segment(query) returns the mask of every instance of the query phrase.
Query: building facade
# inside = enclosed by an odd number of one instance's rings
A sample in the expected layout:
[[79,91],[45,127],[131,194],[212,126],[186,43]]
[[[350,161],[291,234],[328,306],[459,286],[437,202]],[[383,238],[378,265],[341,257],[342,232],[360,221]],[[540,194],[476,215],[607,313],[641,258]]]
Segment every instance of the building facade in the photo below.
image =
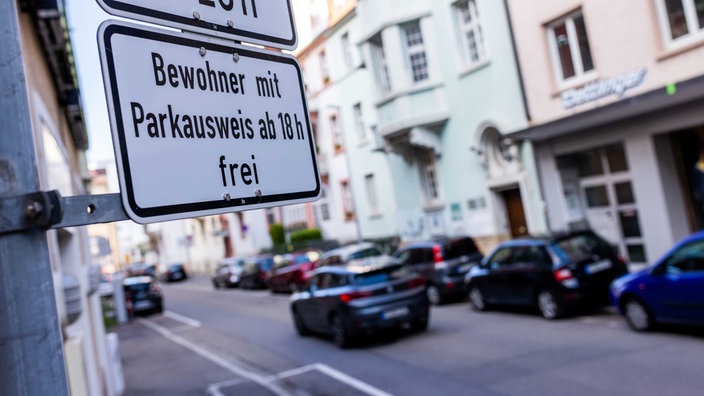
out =
[[[473,235],[487,248],[502,239],[546,230],[543,203],[530,143],[516,143],[506,138],[506,133],[528,126],[507,11],[502,2],[477,0],[465,1],[304,1],[313,10],[326,6],[328,13],[309,11],[310,16],[298,16],[300,32],[304,23],[319,23],[322,14],[330,22],[297,54],[305,69],[311,113],[317,121],[316,136],[323,160],[325,196],[317,205],[320,214],[336,200],[343,207],[334,211],[345,214],[354,209],[356,227],[362,239],[395,239],[401,243],[440,236]],[[343,17],[329,10],[345,10]]]
[[629,261],[637,265],[653,261],[679,238],[703,226],[702,185],[704,134],[704,76],[704,2],[696,0],[650,0],[642,2],[576,1],[556,1],[530,2],[508,0],[531,119],[531,126],[510,135],[516,141],[528,140],[533,143],[546,205],[549,228],[553,230],[589,226],[613,243]]

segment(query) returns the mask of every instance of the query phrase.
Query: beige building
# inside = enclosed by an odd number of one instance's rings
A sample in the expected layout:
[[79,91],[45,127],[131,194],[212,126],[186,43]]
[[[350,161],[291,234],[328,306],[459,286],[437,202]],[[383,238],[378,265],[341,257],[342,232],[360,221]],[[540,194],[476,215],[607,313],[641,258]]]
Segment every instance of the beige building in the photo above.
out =
[[545,210],[550,230],[588,225],[619,247],[623,255],[635,264],[652,262],[679,238],[704,226],[704,42],[704,0],[593,1],[555,0],[535,2],[508,0],[530,118],[530,127],[512,134],[514,140],[531,140],[534,145],[545,202]]

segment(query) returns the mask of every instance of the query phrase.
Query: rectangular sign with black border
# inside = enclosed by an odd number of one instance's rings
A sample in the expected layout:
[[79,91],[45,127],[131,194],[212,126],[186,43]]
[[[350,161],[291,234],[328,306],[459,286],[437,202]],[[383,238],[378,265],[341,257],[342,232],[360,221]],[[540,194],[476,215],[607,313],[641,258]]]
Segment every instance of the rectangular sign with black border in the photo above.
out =
[[111,15],[157,24],[208,35],[283,49],[294,50],[297,45],[297,36],[291,0],[127,0],[97,0],[98,4]]
[[189,35],[124,22],[106,21],[99,27],[98,40],[123,204],[130,218],[139,224],[314,201],[320,195],[320,180],[317,166],[315,145],[306,100],[302,71],[296,59],[290,55],[246,46],[233,45],[214,38],[201,40]]

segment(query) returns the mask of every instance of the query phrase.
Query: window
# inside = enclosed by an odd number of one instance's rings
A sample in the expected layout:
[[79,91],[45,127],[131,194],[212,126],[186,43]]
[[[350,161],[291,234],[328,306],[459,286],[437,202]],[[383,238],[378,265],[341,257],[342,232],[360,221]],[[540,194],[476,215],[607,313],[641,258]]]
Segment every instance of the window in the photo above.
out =
[[475,0],[465,0],[458,2],[455,6],[455,12],[458,22],[462,53],[464,63],[468,65],[473,65],[485,60],[486,56],[481,27],[478,16]]
[[548,28],[548,39],[553,58],[554,67],[558,82],[564,82],[576,78],[582,77],[588,72],[594,69],[591,53],[586,30],[584,18],[581,12],[577,12],[566,18],[553,23]]
[[659,0],[659,6],[662,19],[663,28],[665,32],[666,41],[673,41],[686,40],[686,38],[698,35],[704,38],[704,0]]
[[341,37],[341,44],[343,53],[343,57],[346,68],[350,71],[353,67],[353,60],[350,41],[348,33],[344,33]]
[[403,26],[406,47],[406,51],[412,79],[414,83],[420,82],[429,79],[428,65],[421,31],[419,21],[414,21]]
[[355,125],[357,131],[359,142],[365,142],[367,139],[366,127],[365,127],[363,114],[362,112],[361,103],[356,103],[353,108]]
[[390,93],[392,89],[391,81],[382,38],[380,33],[370,39],[370,44],[372,49],[372,53],[374,64],[376,77],[383,93]]
[[368,202],[372,214],[378,214],[379,212],[377,191],[376,188],[374,174],[369,174],[365,176],[365,183],[367,194]]
[[339,152],[344,150],[343,141],[342,131],[338,117],[336,112],[329,116],[329,122],[331,134],[335,152]]
[[700,272],[704,271],[704,241],[700,240],[695,240],[681,247],[669,257],[665,263],[665,267],[668,273],[677,275],[688,272]]
[[320,68],[322,80],[324,85],[328,84],[330,81],[330,76],[328,67],[327,63],[327,59],[325,51],[320,51],[319,56],[319,58]]
[[345,180],[341,182],[341,187],[343,208],[346,220],[350,220],[354,218],[354,208],[352,199],[353,199],[351,190],[349,182]]
[[434,150],[424,150],[422,157],[422,174],[423,188],[427,204],[435,204],[440,198],[439,182],[438,177]]

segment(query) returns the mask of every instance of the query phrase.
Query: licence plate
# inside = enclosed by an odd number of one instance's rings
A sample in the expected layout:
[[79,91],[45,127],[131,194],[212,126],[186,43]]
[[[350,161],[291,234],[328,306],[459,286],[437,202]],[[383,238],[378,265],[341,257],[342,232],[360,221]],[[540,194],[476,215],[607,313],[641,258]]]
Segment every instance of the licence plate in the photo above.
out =
[[134,309],[138,310],[143,309],[147,309],[152,307],[152,303],[149,301],[136,301],[134,305]]
[[382,312],[382,319],[391,319],[401,317],[408,315],[410,311],[409,311],[408,307],[402,307],[398,308]]
[[605,270],[611,268],[612,265],[610,260],[601,260],[586,266],[585,271],[587,274],[591,274]]

